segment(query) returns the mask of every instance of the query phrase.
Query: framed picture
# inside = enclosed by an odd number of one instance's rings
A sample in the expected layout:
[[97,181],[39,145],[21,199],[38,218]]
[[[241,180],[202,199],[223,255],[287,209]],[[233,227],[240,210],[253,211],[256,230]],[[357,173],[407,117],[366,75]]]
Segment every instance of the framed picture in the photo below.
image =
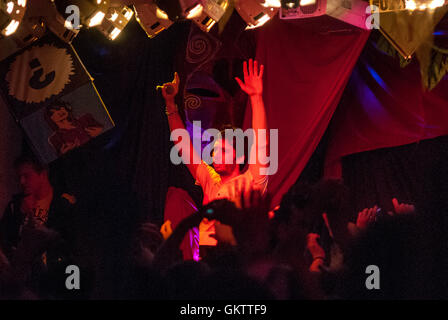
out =
[[96,89],[90,76],[71,45],[66,44],[53,35],[48,35],[32,45],[12,55],[0,63],[0,73],[3,78],[0,83],[1,93],[18,123],[22,126],[38,157],[44,163],[48,163],[69,152],[84,145],[91,140],[114,127],[114,123]]

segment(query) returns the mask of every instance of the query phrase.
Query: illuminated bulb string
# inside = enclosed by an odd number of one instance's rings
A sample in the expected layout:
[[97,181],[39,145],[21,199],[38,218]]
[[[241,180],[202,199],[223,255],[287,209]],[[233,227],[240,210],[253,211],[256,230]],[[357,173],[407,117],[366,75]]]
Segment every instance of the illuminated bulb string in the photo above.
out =
[[4,4],[0,8],[0,33],[4,36],[9,36],[16,32],[25,14],[26,7],[27,1],[25,0],[12,0],[8,1],[2,1]]

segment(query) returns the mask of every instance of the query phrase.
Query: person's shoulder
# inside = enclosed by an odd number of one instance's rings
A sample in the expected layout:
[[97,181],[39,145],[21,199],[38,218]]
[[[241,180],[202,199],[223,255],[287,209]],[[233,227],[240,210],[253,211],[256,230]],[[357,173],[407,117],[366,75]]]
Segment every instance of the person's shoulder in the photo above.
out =
[[270,176],[266,175],[255,177],[251,171],[252,170],[246,170],[242,175],[244,176],[249,180],[257,185],[265,187],[268,183],[269,179],[269,177]]
[[221,182],[221,177],[216,171],[213,167],[213,166],[207,164],[203,161],[202,161],[209,175],[213,180],[216,184],[217,183]]
[[196,175],[197,185],[201,185],[203,188],[205,185],[205,183],[209,183],[211,182],[215,184],[219,183],[221,182],[221,178],[219,174],[215,171],[213,167],[209,165],[202,160],[200,164],[197,166]]

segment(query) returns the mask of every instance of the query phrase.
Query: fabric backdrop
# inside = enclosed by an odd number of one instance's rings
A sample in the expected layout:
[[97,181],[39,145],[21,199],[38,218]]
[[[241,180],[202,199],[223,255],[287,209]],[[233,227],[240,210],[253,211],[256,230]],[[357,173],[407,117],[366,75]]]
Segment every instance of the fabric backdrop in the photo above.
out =
[[[279,171],[270,178],[268,189],[273,196],[272,206],[279,204],[282,196],[295,182],[311,156],[326,129],[340,98],[348,79],[368,36],[369,32],[326,16],[321,17],[288,21],[275,19],[260,29],[257,50],[257,59],[265,65],[264,98],[267,113],[268,125],[271,129],[279,129]],[[245,119],[250,119],[250,111]]]
[[374,39],[370,39],[366,46],[353,72],[345,92],[331,125],[326,163],[326,176],[341,176],[340,158],[346,155],[382,148],[404,145],[423,140],[448,134],[448,82],[445,77],[432,91],[423,90],[418,62],[414,60],[406,68],[401,68],[399,61],[383,53],[376,48]]

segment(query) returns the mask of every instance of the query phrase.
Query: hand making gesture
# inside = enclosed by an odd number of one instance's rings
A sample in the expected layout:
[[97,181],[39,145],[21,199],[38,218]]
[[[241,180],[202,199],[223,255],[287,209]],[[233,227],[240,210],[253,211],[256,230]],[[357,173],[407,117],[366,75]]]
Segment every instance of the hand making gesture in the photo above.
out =
[[180,82],[178,73],[176,72],[174,76],[174,80],[172,82],[166,83],[161,86],[162,92],[162,94],[166,102],[173,102],[174,104],[174,100],[179,90],[179,82]]
[[262,65],[259,66],[257,61],[250,59],[248,63],[244,62],[243,68],[244,78],[244,82],[237,77],[235,79],[238,83],[243,91],[247,93],[250,96],[261,96],[263,91],[263,83],[262,78],[263,76],[264,66]]

